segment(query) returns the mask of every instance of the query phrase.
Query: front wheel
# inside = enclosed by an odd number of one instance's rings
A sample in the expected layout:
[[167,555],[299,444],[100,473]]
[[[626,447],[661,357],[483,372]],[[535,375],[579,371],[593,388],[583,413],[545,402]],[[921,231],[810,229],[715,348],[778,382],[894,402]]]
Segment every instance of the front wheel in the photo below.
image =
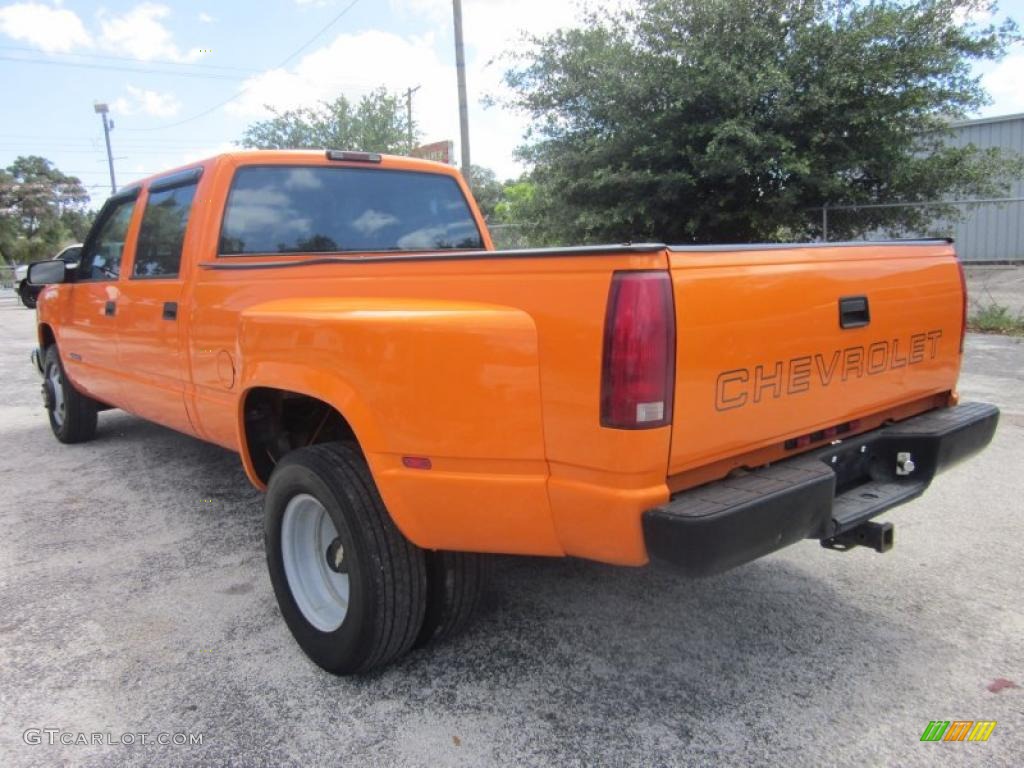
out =
[[79,392],[68,379],[61,363],[57,347],[54,343],[46,349],[44,360],[43,398],[53,433],[60,442],[70,444],[88,441],[95,436],[97,425],[97,403],[87,396]]
[[277,464],[269,480],[265,504],[265,544],[270,577],[282,615],[297,642],[314,662],[335,675],[362,672],[386,665],[410,650],[422,626],[427,599],[425,553],[402,536],[385,509],[369,470],[357,447],[343,443],[326,443],[291,451]]
[[37,306],[37,296],[31,285],[26,281],[21,282],[18,287],[18,292],[20,300],[26,308],[33,309]]

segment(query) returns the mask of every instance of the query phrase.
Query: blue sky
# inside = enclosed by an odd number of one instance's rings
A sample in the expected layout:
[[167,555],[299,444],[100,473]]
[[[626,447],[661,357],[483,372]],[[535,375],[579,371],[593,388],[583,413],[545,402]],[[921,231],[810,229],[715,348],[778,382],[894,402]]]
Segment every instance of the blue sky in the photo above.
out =
[[[109,191],[101,124],[92,102],[107,101],[116,126],[112,136],[118,184],[229,149],[250,122],[265,117],[264,104],[286,109],[343,94],[355,97],[381,84],[395,90],[418,86],[413,105],[423,141],[455,140],[458,153],[458,123],[450,0],[315,0],[176,0],[88,2],[41,0],[0,2],[0,80],[3,84],[3,120],[0,124],[0,167],[22,154],[41,154],[84,181],[98,204]],[[578,14],[576,0],[463,0],[473,162],[493,168],[502,178],[517,175],[522,169],[511,156],[527,125],[525,118],[495,107],[485,108],[479,99],[499,91],[502,67],[491,60],[514,45],[523,30],[539,34],[572,23]],[[982,115],[1024,112],[1024,46],[1017,46],[1003,62],[978,69],[995,101]],[[1024,0],[1000,3],[1001,13],[1024,22]],[[342,12],[341,18],[294,56],[311,37]]]

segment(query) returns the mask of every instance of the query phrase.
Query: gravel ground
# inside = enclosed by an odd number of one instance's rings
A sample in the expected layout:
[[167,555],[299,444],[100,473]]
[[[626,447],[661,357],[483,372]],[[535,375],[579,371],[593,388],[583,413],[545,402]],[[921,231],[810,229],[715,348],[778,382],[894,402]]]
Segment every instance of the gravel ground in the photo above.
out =
[[[118,412],[101,414],[98,440],[83,446],[61,446],[52,438],[38,400],[38,378],[28,362],[34,314],[0,297],[0,483],[0,766],[103,765],[701,765],[1024,765],[1024,579],[1020,551],[1024,487],[1024,345],[1017,339],[971,336],[962,392],[1004,408],[995,442],[984,455],[938,478],[925,497],[885,516],[897,526],[897,546],[885,557],[863,549],[840,555],[807,541],[717,578],[688,582],[665,568],[623,569],[570,560],[500,558],[484,608],[467,636],[411,655],[389,670],[363,679],[332,678],[305,660],[278,614],[262,556],[261,496],[248,485],[235,455]],[[202,733],[202,746],[95,744],[24,744],[28,728],[58,728],[70,734]],[[988,743],[920,743],[929,720],[998,720]]]

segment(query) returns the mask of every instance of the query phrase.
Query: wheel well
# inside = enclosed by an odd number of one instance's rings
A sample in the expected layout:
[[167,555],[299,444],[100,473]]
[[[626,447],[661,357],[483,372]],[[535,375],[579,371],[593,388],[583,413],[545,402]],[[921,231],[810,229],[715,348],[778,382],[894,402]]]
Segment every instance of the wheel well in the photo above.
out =
[[346,440],[357,441],[354,432],[340,412],[328,403],[313,397],[281,389],[258,387],[246,393],[243,409],[246,444],[249,458],[256,474],[265,484],[277,462],[290,450],[314,444]]
[[49,325],[44,324],[39,326],[38,333],[40,347],[43,351],[55,343],[55,336]]

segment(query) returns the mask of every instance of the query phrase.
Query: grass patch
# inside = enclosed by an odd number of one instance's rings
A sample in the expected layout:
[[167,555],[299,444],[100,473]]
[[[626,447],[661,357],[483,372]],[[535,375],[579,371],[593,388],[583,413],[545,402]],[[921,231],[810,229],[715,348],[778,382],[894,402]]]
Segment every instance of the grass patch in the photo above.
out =
[[968,318],[968,329],[975,332],[990,333],[1018,336],[1024,336],[1024,312],[1013,315],[1008,307],[994,302],[977,309],[977,311]]

